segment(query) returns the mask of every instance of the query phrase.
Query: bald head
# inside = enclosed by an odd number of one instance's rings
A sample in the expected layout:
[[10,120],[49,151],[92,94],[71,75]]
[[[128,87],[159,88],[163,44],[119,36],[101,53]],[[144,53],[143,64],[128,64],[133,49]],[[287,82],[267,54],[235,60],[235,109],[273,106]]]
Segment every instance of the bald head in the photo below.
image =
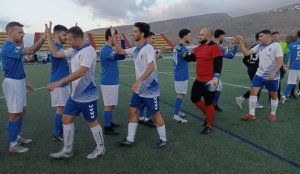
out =
[[213,32],[214,31],[210,28],[204,28],[200,30],[200,36],[199,34],[200,44],[205,44],[211,41]]

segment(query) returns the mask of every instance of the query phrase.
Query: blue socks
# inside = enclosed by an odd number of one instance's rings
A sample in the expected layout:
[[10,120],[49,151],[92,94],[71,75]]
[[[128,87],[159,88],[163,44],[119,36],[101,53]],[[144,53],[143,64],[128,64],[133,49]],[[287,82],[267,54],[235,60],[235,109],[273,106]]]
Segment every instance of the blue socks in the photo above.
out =
[[215,91],[214,102],[215,105],[217,105],[219,100],[220,94],[221,96],[221,91]]
[[54,136],[61,136],[63,132],[62,117],[63,116],[57,113],[55,115],[54,133]]
[[19,133],[20,129],[19,128],[19,120],[15,122],[13,121],[8,121],[7,124],[8,138],[9,142],[15,142],[17,141],[17,137]]
[[174,113],[175,115],[179,115],[179,113],[181,109],[182,99],[180,98],[176,98],[175,103],[175,109]]
[[103,113],[103,117],[104,125],[107,127],[111,125],[112,117],[112,111],[108,111],[104,110]]
[[284,94],[286,96],[290,95],[290,93],[292,89],[295,85],[293,84],[288,84],[285,89]]

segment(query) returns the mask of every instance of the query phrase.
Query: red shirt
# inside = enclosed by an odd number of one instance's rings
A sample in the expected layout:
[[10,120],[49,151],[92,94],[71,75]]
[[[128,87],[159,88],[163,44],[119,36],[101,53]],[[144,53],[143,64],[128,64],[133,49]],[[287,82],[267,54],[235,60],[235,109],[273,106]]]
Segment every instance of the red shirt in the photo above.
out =
[[223,54],[220,47],[215,43],[211,41],[207,44],[197,46],[194,50],[193,53],[196,57],[197,61],[196,66],[196,79],[201,82],[207,82],[213,79],[214,71],[214,58],[222,58]]

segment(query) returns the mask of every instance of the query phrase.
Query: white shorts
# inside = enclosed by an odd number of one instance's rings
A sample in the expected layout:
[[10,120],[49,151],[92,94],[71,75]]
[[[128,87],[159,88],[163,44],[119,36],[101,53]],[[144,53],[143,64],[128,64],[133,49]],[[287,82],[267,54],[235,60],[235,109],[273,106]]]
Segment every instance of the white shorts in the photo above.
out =
[[54,90],[50,92],[51,98],[51,103],[52,107],[65,106],[65,105],[67,101],[70,96],[70,88],[68,84],[67,86],[55,88]]
[[223,86],[220,78],[219,80],[218,86],[216,90],[217,91],[222,91]]
[[175,90],[177,94],[187,94],[188,82],[188,80],[184,80],[186,81],[174,81],[175,85]]
[[297,84],[297,80],[298,82],[300,79],[300,70],[289,70],[288,79],[287,83],[290,84]]
[[26,84],[25,79],[17,80],[15,79],[5,78],[2,85],[4,95],[8,110],[8,113],[22,113],[23,111],[23,109],[26,105]]
[[113,106],[118,105],[118,97],[119,85],[100,85],[103,98],[104,107],[105,106]]

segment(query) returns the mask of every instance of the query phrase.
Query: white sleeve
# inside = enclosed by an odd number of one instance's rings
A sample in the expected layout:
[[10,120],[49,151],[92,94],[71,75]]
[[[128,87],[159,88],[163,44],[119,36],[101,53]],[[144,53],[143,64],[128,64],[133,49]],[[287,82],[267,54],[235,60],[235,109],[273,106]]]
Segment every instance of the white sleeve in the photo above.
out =
[[275,51],[275,56],[276,58],[281,57],[282,59],[283,55],[283,51],[281,46],[278,42],[278,44],[276,44]]
[[[85,52],[81,55],[79,56],[82,56],[82,63],[81,61],[80,66],[85,66],[83,67],[91,68],[95,62],[97,58],[97,56],[96,52]],[[88,51],[90,51],[89,49]]]
[[63,50],[64,53],[67,58],[71,58],[72,54],[74,50],[73,48],[68,48],[70,49]]
[[148,64],[154,61],[155,61],[155,51],[153,47],[151,46],[150,46],[146,48],[148,49],[145,51],[145,52],[147,59]]
[[126,54],[130,56],[133,56],[134,51],[136,48],[137,47],[133,47],[131,48],[125,49]]
[[250,49],[253,53],[257,53],[258,51],[258,47],[259,49],[260,44],[257,44],[256,46]]

